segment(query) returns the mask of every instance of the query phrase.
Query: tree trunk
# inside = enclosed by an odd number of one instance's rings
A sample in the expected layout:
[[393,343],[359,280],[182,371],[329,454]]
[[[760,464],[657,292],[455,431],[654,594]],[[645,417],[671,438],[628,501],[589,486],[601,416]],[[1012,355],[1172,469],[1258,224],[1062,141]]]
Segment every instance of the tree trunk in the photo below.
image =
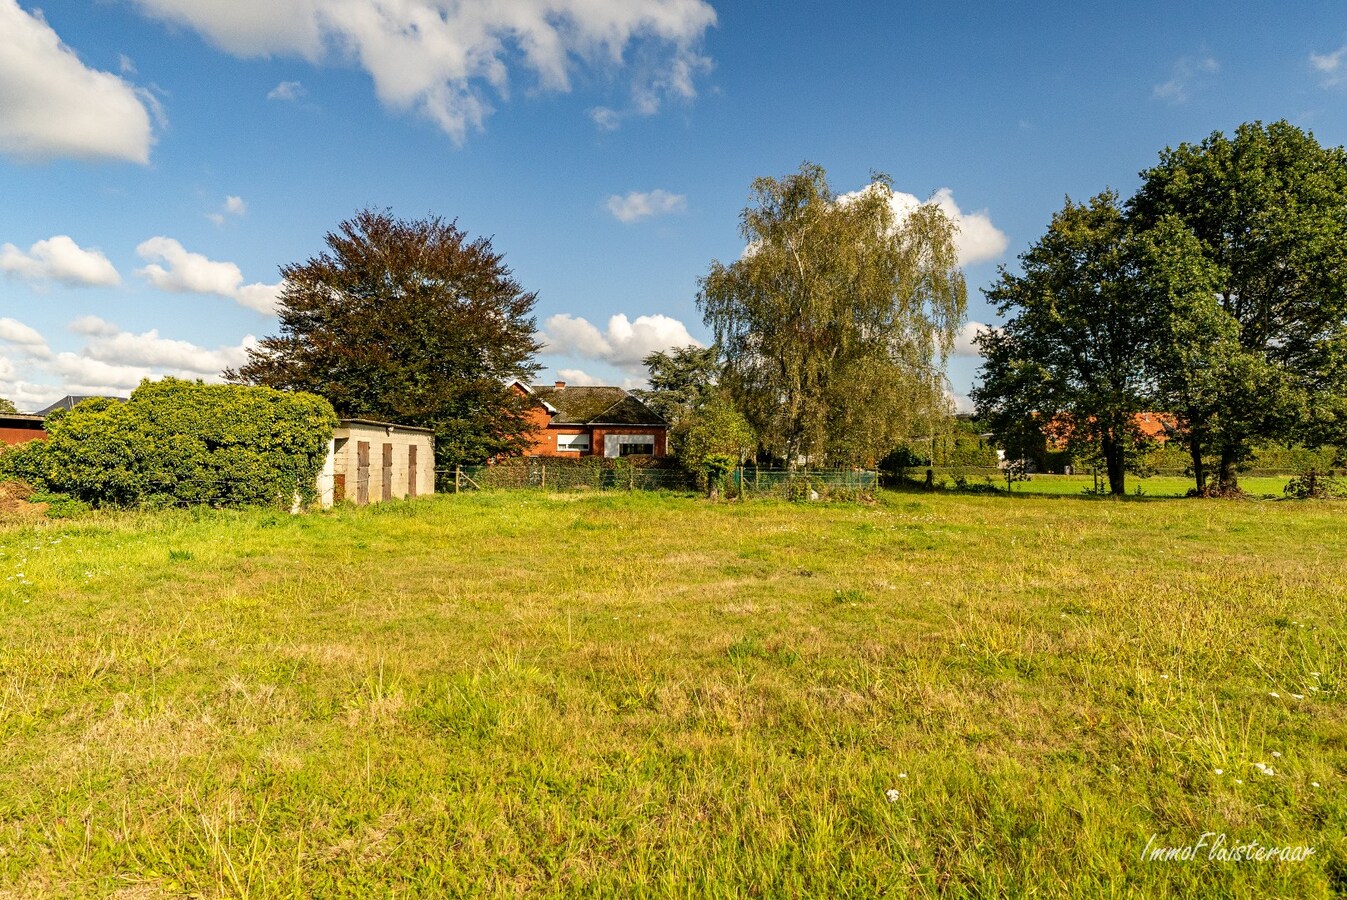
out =
[[1124,496],[1126,492],[1125,485],[1125,471],[1122,447],[1119,442],[1112,439],[1105,439],[1102,448],[1104,456],[1111,495]]
[[1237,491],[1239,487],[1236,466],[1237,455],[1235,446],[1226,445],[1222,448],[1220,464],[1219,483],[1222,492],[1230,492]]
[[1205,490],[1207,477],[1202,455],[1203,451],[1201,437],[1194,432],[1189,439],[1193,473],[1199,495]]

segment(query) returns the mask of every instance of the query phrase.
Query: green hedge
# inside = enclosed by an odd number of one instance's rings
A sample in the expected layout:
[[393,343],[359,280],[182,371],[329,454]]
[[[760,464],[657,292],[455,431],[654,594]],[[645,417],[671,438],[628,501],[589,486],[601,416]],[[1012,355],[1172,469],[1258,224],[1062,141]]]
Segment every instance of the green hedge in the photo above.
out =
[[170,378],[141,384],[126,403],[99,398],[51,415],[46,421],[47,440],[30,442],[0,456],[0,474],[25,480],[41,490],[65,495],[96,506],[138,506],[203,504],[218,506],[274,505],[288,508],[297,494],[305,504],[315,500],[316,484],[337,419],[329,402],[313,395],[238,385],[213,385]]

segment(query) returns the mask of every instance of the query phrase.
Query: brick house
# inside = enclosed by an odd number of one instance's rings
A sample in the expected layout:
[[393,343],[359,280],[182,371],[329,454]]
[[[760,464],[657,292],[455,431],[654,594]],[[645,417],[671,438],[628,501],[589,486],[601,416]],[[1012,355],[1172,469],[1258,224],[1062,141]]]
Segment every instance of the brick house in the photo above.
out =
[[514,390],[535,401],[529,412],[529,419],[537,428],[533,446],[524,453],[528,456],[569,457],[595,456],[616,457],[642,455],[660,457],[667,455],[667,422],[647,406],[622,388],[611,386],[569,386],[562,380],[550,386],[514,384]]
[[45,439],[46,435],[44,427],[45,417],[41,415],[11,414],[0,414],[0,444],[14,445],[37,439]]

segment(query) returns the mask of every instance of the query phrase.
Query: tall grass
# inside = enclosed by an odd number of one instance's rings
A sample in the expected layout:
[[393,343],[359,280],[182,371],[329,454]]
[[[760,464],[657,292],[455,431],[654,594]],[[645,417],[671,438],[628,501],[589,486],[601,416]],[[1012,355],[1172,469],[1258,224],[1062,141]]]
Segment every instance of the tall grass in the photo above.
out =
[[[819,896],[1327,896],[1347,890],[1347,720],[1343,707],[1347,529],[1340,504],[1086,501],[1073,498],[887,495],[877,504],[712,503],[651,494],[566,496],[502,493],[438,498],[307,516],[199,511],[95,517],[0,530],[0,896]],[[1146,844],[1190,845],[1204,832],[1225,832],[1231,841],[1314,845],[1305,863],[1144,862]]]

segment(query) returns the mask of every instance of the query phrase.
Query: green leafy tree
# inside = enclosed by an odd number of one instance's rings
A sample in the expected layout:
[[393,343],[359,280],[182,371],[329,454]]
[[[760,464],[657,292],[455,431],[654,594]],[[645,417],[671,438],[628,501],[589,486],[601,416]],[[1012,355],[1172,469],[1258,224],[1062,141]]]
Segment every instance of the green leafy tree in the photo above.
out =
[[158,382],[144,381],[124,404],[100,397],[54,413],[46,421],[47,440],[29,442],[0,457],[0,470],[45,489],[98,506],[132,506],[149,503],[239,506],[267,504],[288,507],[295,496],[311,502],[316,495],[316,483],[337,419],[329,403],[314,395],[235,385],[211,385],[168,378]]
[[[1239,126],[1232,138],[1216,132],[1203,142],[1162,152],[1160,164],[1142,173],[1143,184],[1128,206],[1134,228],[1162,234],[1152,242],[1168,246],[1169,272],[1161,271],[1161,282],[1183,267],[1210,291],[1216,302],[1201,297],[1201,287],[1178,291],[1187,298],[1170,308],[1169,353],[1160,357],[1157,375],[1191,430],[1194,459],[1209,451],[1220,460],[1217,473],[1221,490],[1237,489],[1237,472],[1260,440],[1342,443],[1347,427],[1347,184],[1347,152],[1320,146],[1312,135],[1282,121],[1265,126],[1257,122]],[[1173,240],[1179,225],[1193,236],[1186,246]],[[1196,335],[1199,346],[1190,354],[1175,350]],[[1206,268],[1197,272],[1197,256]]]
[[722,489],[724,477],[753,451],[757,443],[757,437],[752,427],[724,392],[715,392],[682,418],[670,434],[678,449],[679,464],[696,478],[712,497]]
[[242,367],[225,375],[232,381],[314,393],[329,400],[340,416],[388,420],[435,429],[437,464],[474,463],[526,449],[531,428],[525,416],[528,401],[509,389],[515,379],[527,384],[538,369],[532,357],[541,348],[535,338],[535,293],[524,291],[486,237],[472,239],[454,223],[435,218],[408,222],[381,211],[364,210],[326,236],[327,251],[303,263],[284,266],[279,315],[282,333],[262,340]]
[[944,364],[965,314],[966,289],[954,246],[955,225],[934,205],[923,205],[899,222],[893,208],[891,179],[879,174],[867,190],[841,197],[832,190],[822,167],[805,163],[797,173],[781,178],[759,178],[752,183],[750,204],[741,215],[741,233],[748,246],[742,258],[728,264],[715,260],[701,282],[698,303],[726,359],[721,380],[771,453],[793,465],[799,460],[871,465],[908,436],[946,413]]
[[715,390],[720,369],[720,356],[718,347],[689,346],[651,353],[642,360],[649,373],[649,388],[631,391],[674,428],[699,404],[706,400]]
[[0,397],[0,414],[18,414],[18,409],[12,401],[6,398]]
[[1054,217],[1046,234],[1021,257],[1022,275],[1013,275],[1002,268],[998,282],[985,294],[1006,321],[1002,328],[985,332],[977,339],[984,356],[980,383],[972,393],[979,415],[1002,440],[1011,458],[1021,458],[1043,443],[1043,436],[1103,461],[1112,494],[1125,495],[1125,476],[1140,441],[1134,414],[1148,408],[1147,356],[1148,318],[1126,222],[1115,192],[1105,192],[1080,205],[1069,200]]

